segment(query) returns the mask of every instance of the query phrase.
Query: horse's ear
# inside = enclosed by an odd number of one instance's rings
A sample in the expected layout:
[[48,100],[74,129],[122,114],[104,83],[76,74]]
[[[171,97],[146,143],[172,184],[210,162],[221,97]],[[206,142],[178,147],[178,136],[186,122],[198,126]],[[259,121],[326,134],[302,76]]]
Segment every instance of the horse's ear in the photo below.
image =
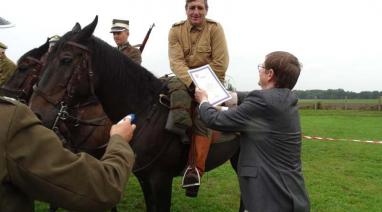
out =
[[45,43],[38,48],[42,50],[41,51],[45,53],[46,52],[48,51],[49,47],[49,37],[48,37]]
[[77,37],[79,41],[83,41],[91,37],[94,31],[96,26],[97,26],[98,18],[98,16],[96,16],[92,23],[91,23],[88,25],[83,29],[79,32],[78,37]]
[[74,27],[73,27],[71,31],[74,32],[79,32],[81,29],[81,25],[77,22]]

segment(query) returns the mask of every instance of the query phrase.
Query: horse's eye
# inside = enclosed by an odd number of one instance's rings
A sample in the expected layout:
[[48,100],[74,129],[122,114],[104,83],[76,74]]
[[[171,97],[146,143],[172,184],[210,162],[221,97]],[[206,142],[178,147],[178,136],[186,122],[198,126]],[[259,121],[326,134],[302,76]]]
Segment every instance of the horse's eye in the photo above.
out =
[[61,59],[61,64],[66,65],[70,64],[72,62],[72,58],[68,57],[65,57]]

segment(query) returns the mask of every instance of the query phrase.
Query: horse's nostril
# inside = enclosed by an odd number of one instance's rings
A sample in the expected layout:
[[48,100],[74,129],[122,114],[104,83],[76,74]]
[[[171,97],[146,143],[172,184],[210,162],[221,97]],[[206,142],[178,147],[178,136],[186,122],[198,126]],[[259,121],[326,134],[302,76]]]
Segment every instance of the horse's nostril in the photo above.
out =
[[38,119],[42,120],[42,117],[39,113],[35,113],[35,115],[36,115]]

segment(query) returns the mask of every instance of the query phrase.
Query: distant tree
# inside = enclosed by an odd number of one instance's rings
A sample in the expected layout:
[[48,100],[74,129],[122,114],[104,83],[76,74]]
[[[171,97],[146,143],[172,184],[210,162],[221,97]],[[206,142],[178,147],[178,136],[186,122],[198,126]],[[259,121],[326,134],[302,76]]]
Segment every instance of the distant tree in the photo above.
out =
[[293,92],[301,99],[316,99],[314,98],[321,99],[346,99],[344,98],[353,99],[373,99],[380,98],[382,95],[382,91],[363,91],[359,93],[354,92],[350,91],[346,91],[343,89],[330,89],[326,90],[294,90]]

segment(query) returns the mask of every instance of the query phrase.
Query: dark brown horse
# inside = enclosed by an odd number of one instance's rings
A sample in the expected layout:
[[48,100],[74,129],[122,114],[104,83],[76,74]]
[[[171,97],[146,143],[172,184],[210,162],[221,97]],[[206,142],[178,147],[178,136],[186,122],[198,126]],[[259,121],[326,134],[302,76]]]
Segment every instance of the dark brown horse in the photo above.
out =
[[[109,131],[111,126],[111,122],[107,117],[103,110],[102,106],[96,98],[90,98],[76,108],[67,108],[67,111],[63,111],[61,118],[57,120],[54,130],[59,134],[64,144],[64,146],[74,152],[86,152],[97,158],[101,158],[105,150],[109,136]],[[26,104],[28,104],[33,91],[33,87],[38,81],[41,74],[44,63],[43,58],[46,58],[49,46],[48,40],[44,44],[25,53],[18,61],[15,73],[12,76],[1,88],[2,95],[8,96]],[[77,24],[73,31],[80,31],[80,26]]]
[[[57,44],[57,48],[52,51],[50,58],[44,69],[44,73],[32,97],[30,105],[33,111],[41,117],[44,124],[49,127],[53,126],[58,115],[65,107],[71,107],[77,105],[90,98],[98,98],[109,118],[115,123],[128,114],[133,113],[137,115],[137,127],[131,144],[136,156],[136,162],[133,170],[141,185],[144,195],[148,211],[170,211],[172,183],[173,177],[179,176],[186,164],[189,146],[182,144],[177,136],[165,131],[164,127],[168,113],[168,107],[162,105],[159,97],[168,91],[164,83],[143,67],[137,64],[106,43],[92,35],[97,24],[97,17],[93,22],[77,33],[69,32],[63,36]],[[212,144],[206,164],[206,169],[210,170],[237,156],[239,144],[236,140]],[[232,163],[236,166],[236,160]]]
[[45,55],[48,50],[49,46],[48,40],[44,44],[37,48],[35,48],[29,51],[19,58],[15,72],[11,77],[1,88],[1,94],[13,98],[21,102],[25,103],[29,102],[30,97],[33,92],[32,86],[38,81],[41,71],[43,64],[40,59]]

